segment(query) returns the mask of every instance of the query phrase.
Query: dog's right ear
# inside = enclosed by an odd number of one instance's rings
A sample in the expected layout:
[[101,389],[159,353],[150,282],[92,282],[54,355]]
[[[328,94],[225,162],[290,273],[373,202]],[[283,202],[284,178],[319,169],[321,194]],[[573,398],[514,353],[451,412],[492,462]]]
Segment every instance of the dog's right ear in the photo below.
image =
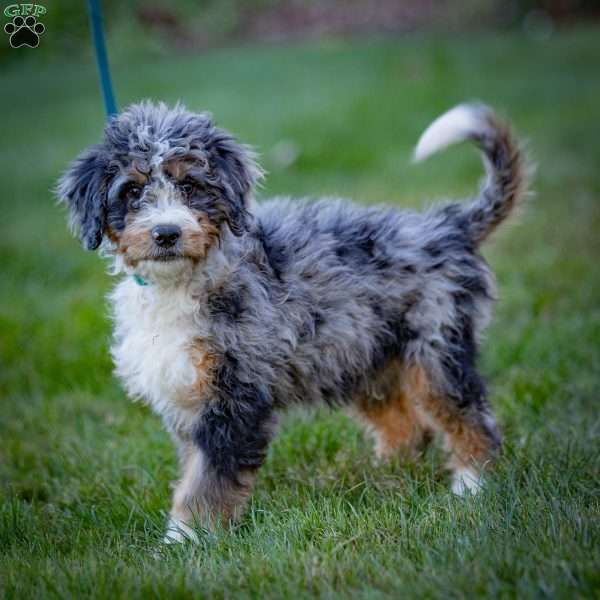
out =
[[102,145],[95,145],[84,152],[71,165],[58,182],[56,193],[60,201],[66,203],[70,212],[70,223],[73,230],[79,232],[79,236],[84,247],[89,250],[96,250],[101,243],[106,224],[108,163],[107,155]]

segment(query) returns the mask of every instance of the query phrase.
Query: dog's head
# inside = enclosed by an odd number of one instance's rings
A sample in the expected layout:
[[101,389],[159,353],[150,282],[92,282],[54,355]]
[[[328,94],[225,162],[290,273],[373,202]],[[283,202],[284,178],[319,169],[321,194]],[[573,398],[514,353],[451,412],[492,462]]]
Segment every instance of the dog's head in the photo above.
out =
[[129,271],[144,270],[166,271],[186,263],[200,262],[227,227],[236,237],[242,235],[248,227],[248,205],[254,188],[262,173],[249,148],[240,144],[227,132],[214,126],[208,115],[191,113],[179,105],[172,109],[163,104],[143,103],[132,106],[108,122],[102,143],[89,148],[74,162],[60,180],[57,189],[58,197],[68,205],[72,224],[87,249],[97,249],[105,239],[107,247],[114,249]]

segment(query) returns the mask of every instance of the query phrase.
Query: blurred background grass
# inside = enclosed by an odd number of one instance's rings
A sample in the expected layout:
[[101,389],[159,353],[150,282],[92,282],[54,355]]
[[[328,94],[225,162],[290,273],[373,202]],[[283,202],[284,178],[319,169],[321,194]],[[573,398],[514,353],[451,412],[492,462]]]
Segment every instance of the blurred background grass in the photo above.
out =
[[0,595],[8,597],[129,597],[164,593],[184,597],[199,589],[208,596],[391,596],[401,588],[406,597],[497,595],[524,597],[590,595],[598,591],[600,467],[598,388],[600,381],[600,146],[598,142],[600,29],[594,2],[583,0],[491,2],[299,2],[229,0],[225,2],[105,3],[109,51],[119,105],[150,97],[213,112],[218,122],[258,149],[269,174],[260,195],[344,195],[365,203],[385,202],[417,208],[437,197],[470,195],[482,171],[473,148],[455,148],[419,167],[409,166],[411,148],[426,125],[443,110],[465,99],[480,98],[511,117],[539,166],[535,184],[536,197],[517,225],[505,228],[485,251],[499,279],[501,299],[481,358],[506,437],[506,455],[491,493],[472,505],[452,504],[435,454],[418,467],[372,466],[367,443],[348,419],[324,413],[286,418],[241,530],[194,554],[174,554],[158,564],[151,558],[169,501],[169,482],[176,474],[174,452],[159,422],[143,407],[131,404],[112,377],[108,351],[110,328],[104,297],[111,285],[104,262],[82,249],[66,230],[63,210],[55,206],[50,188],[69,161],[101,135],[104,117],[83,2],[48,2],[40,48],[10,49],[6,35],[0,49],[0,182],[0,585]]

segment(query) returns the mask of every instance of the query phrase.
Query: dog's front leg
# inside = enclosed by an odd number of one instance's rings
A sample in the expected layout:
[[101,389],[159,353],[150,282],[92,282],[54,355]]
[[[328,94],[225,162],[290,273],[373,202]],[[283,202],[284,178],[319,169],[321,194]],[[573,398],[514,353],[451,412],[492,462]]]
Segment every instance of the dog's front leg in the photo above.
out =
[[194,444],[186,444],[184,451],[182,476],[175,488],[169,522],[165,539],[166,543],[182,542],[188,539],[197,542],[197,527],[211,528],[219,521],[226,523],[237,518],[241,512],[252,489],[255,470],[240,471],[236,479],[219,476],[210,466],[203,451]]
[[196,526],[211,528],[219,522],[226,525],[239,517],[251,492],[257,469],[263,462],[273,430],[273,414],[269,407],[248,404],[238,407],[229,402],[219,401],[209,407],[196,427],[193,440],[186,443],[181,450],[183,474],[175,490],[169,524],[165,539],[166,543],[181,542],[187,539],[197,541]]

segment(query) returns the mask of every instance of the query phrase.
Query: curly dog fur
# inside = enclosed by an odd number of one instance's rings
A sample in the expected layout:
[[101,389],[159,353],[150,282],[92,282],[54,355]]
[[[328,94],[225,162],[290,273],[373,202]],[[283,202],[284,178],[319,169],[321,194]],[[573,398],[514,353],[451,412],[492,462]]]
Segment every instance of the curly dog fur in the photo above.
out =
[[477,247],[525,196],[524,161],[508,127],[483,105],[460,105],[439,118],[422,137],[414,157],[419,160],[451,143],[472,139],[482,151],[488,176],[476,198],[464,203],[452,203],[420,213],[386,207],[366,208],[338,199],[292,201],[280,198],[255,205],[252,193],[263,174],[251,150],[214,125],[208,115],[146,102],[128,108],[107,124],[103,141],[84,152],[59,181],[58,196],[69,206],[72,224],[87,249],[100,249],[112,258],[113,273],[123,275],[111,295],[115,331],[112,350],[116,371],[131,397],[143,399],[163,418],[179,449],[183,475],[175,490],[167,541],[195,538],[194,519],[207,526],[238,517],[275,431],[277,411],[290,404],[319,402],[346,408],[374,433],[380,458],[410,449],[433,430],[443,435],[456,494],[477,490],[483,469],[492,462],[502,443],[475,362],[481,332],[489,320],[495,292],[494,279]]

